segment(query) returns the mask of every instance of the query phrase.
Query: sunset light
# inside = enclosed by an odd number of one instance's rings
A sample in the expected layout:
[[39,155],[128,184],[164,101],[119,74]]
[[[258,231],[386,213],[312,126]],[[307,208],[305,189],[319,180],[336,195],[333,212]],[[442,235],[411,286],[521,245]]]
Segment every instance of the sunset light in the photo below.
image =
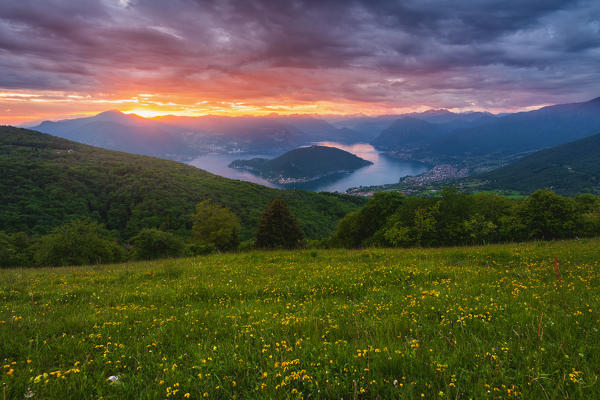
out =
[[[90,115],[112,108],[149,117],[164,115],[197,116],[201,115],[338,114],[376,115],[440,109],[503,112],[532,109],[544,105],[592,98],[598,93],[596,41],[582,39],[589,35],[598,38],[596,12],[592,1],[564,7],[558,12],[542,6],[524,11],[516,7],[504,13],[491,12],[486,4],[458,4],[446,13],[433,12],[438,6],[426,3],[362,2],[283,2],[274,7],[268,2],[234,2],[210,7],[208,2],[177,2],[173,7],[159,1],[90,0],[73,2],[54,0],[30,7],[32,0],[10,1],[0,4],[0,51],[4,51],[0,68],[0,123],[16,123]],[[577,21],[577,35],[570,31],[573,26],[563,21]],[[580,48],[575,64],[569,51]]]

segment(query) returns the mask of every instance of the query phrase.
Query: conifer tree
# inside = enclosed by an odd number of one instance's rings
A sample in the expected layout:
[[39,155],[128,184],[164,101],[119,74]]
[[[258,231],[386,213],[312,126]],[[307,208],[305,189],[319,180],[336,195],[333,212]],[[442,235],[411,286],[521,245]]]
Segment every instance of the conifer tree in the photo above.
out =
[[270,202],[270,203],[262,214],[259,221],[259,226],[256,235],[256,247],[261,248],[281,248],[290,249],[300,247],[303,238],[303,234],[297,221],[289,210],[287,205],[282,199],[277,199]]

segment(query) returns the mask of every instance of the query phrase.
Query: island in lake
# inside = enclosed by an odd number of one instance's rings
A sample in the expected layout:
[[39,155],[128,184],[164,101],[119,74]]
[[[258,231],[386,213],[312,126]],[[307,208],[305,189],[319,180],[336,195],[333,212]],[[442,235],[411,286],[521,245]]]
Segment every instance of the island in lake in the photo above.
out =
[[320,179],[332,175],[351,172],[373,163],[346,151],[332,147],[314,145],[314,146],[298,148],[273,159],[255,158],[248,160],[236,160],[229,164],[229,168],[243,169],[254,173],[271,182],[284,185],[294,183],[304,183]]

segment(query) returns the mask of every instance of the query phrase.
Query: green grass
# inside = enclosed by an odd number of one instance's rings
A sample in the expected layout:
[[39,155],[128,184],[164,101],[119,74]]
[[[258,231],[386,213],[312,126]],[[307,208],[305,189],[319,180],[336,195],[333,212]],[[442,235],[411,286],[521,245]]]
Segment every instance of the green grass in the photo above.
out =
[[[119,399],[199,398],[367,398],[488,399],[511,398],[550,399],[600,398],[600,312],[600,239],[462,248],[389,250],[262,252],[218,255],[199,258],[86,267],[0,270],[0,384],[0,399],[20,399],[31,390],[36,399]],[[108,382],[109,376],[118,376],[118,382]],[[560,265],[555,271],[555,255]]]

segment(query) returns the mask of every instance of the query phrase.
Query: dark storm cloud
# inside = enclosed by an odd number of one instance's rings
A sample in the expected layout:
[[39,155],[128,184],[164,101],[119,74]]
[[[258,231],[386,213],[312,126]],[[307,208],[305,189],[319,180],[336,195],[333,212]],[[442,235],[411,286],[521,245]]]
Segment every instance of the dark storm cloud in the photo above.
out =
[[542,0],[520,1],[326,1],[305,1],[79,0],[3,0],[0,6],[0,88],[38,88],[90,93],[113,90],[150,90],[169,92],[186,89],[206,96],[248,99],[281,95],[306,101],[322,100],[380,102],[394,106],[421,105],[455,107],[503,105],[516,107],[559,101],[580,100],[597,96],[600,92],[598,68],[600,64],[600,2]]
[[392,26],[399,29],[404,29],[418,35],[438,37],[444,42],[459,44],[493,40],[508,32],[526,28],[537,24],[541,17],[561,9],[568,2],[553,0],[503,1],[491,0],[467,1],[450,2],[446,1],[426,2],[400,2],[396,1],[378,2],[366,2],[365,7],[383,17],[388,16]]

